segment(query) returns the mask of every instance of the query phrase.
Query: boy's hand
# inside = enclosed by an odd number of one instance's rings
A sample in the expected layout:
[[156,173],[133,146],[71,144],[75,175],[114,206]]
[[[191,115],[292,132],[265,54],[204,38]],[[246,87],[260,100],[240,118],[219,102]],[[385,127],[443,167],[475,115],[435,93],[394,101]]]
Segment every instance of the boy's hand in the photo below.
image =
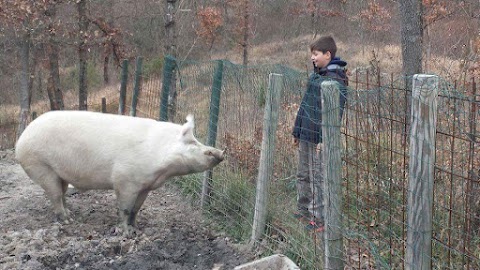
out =
[[293,144],[296,148],[299,144],[299,140],[296,138],[294,138],[293,140]]
[[317,144],[316,150],[319,151],[323,151],[323,143],[318,143],[320,144]]

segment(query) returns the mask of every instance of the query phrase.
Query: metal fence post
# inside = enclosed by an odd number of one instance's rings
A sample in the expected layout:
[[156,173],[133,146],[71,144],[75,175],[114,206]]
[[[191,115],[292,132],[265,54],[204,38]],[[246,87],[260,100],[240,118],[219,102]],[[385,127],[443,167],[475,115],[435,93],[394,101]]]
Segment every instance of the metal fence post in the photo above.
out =
[[431,257],[432,222],[433,216],[433,189],[435,154],[435,144],[437,111],[438,77],[434,75],[417,74],[413,76],[412,92],[410,145],[409,156],[410,161],[409,168],[409,180],[407,209],[407,224],[406,269],[410,270],[417,269],[431,269],[432,262]]
[[[214,75],[211,94],[210,105],[209,122],[207,138],[207,145],[215,147],[217,134],[218,116],[219,112],[221,91],[222,87],[223,73],[223,60],[218,60]],[[207,204],[211,194],[212,170],[208,170],[204,172],[204,176],[202,186],[201,203],[202,208]]]
[[264,112],[263,128],[261,150],[256,191],[256,196],[254,217],[252,229],[252,235],[251,240],[253,244],[260,239],[264,232],[267,217],[268,189],[269,181],[273,174],[274,156],[276,131],[278,120],[280,101],[283,85],[283,75],[271,73],[269,76],[269,85],[267,90],[266,101]]
[[322,93],[322,134],[323,144],[322,159],[324,163],[318,166],[324,166],[323,170],[324,174],[324,186],[323,190],[324,194],[325,223],[324,242],[325,246],[324,263],[325,269],[344,269],[343,248],[342,206],[342,197],[341,156],[340,109],[339,105],[340,91],[340,85],[335,81],[328,80],[321,83]]
[[143,58],[139,56],[136,60],[136,67],[134,81],[134,87],[133,92],[131,105],[130,116],[136,116],[136,108],[137,106],[139,93],[141,88],[142,72],[142,62]]
[[167,121],[168,119],[168,114],[169,94],[174,71],[175,69],[176,61],[174,57],[170,55],[165,55],[163,75],[161,99],[159,119],[161,121]]

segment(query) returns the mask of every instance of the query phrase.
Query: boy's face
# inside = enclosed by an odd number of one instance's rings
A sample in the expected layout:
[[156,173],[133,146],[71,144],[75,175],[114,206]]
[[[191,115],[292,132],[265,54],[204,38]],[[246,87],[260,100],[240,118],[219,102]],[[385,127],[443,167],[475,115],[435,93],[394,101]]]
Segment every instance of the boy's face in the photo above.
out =
[[319,68],[322,68],[327,66],[331,59],[331,55],[330,51],[327,51],[324,53],[320,51],[314,50],[312,50],[311,55],[311,59],[315,66]]

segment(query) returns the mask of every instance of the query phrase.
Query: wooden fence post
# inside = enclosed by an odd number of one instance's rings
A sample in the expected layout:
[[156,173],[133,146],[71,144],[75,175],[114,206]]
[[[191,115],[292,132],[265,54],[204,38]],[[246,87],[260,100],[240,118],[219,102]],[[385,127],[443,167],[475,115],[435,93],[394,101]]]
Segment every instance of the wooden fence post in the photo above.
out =
[[273,174],[274,157],[276,130],[278,122],[278,116],[279,112],[280,100],[282,94],[283,82],[283,75],[272,73],[269,76],[269,84],[266,95],[266,102],[264,111],[264,115],[262,139],[260,159],[256,191],[256,198],[251,240],[253,244],[258,241],[261,237],[263,235],[266,223],[268,199],[268,187],[270,179]]
[[119,106],[118,114],[123,115],[125,112],[126,95],[128,78],[128,60],[124,59],[122,63],[121,83],[120,91]]
[[410,147],[409,148],[409,181],[407,209],[407,234],[406,257],[406,270],[431,270],[431,250],[433,206],[433,189],[435,154],[435,143],[437,111],[438,77],[434,75],[417,74],[413,76],[412,91]]
[[131,105],[130,116],[136,116],[136,108],[137,106],[139,93],[141,89],[142,71],[142,62],[143,58],[142,57],[138,57],[136,61],[136,67],[134,81],[134,87],[133,92]]
[[[217,133],[218,116],[219,112],[221,91],[222,87],[223,75],[223,60],[218,60],[214,75],[211,94],[210,105],[210,111],[208,131],[206,144],[215,148]],[[201,203],[201,207],[204,207],[208,202],[211,195],[211,185],[213,170],[208,170],[204,172],[204,176],[202,186]]]
[[106,98],[104,97],[102,97],[101,102],[101,109],[102,113],[106,113],[107,111]]
[[342,185],[341,169],[342,165],[341,160],[341,142],[340,124],[341,126],[339,101],[340,95],[340,85],[334,81],[328,80],[321,83],[322,93],[322,134],[323,144],[322,159],[324,164],[318,164],[323,167],[324,176],[324,186],[323,190],[324,194],[325,223],[324,242],[325,247],[324,262],[325,269],[344,269],[343,248],[342,208]]

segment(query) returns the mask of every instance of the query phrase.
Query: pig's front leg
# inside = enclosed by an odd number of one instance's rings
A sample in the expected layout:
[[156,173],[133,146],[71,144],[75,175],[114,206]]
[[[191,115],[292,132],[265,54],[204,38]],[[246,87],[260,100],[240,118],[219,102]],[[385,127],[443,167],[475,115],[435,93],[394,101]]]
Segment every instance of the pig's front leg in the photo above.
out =
[[147,197],[150,190],[143,190],[145,191],[141,191],[137,197],[134,207],[133,212],[133,217],[130,218],[133,219],[134,224],[133,222],[132,226],[136,226],[136,217],[140,209],[144,202]]
[[125,190],[116,190],[116,194],[118,203],[118,211],[120,222],[120,226],[124,236],[130,237],[134,235],[136,231],[134,228],[136,215],[138,211],[135,210],[136,203],[139,197],[144,199],[142,201],[146,198],[146,193],[144,198],[143,196],[143,192],[130,190]]

